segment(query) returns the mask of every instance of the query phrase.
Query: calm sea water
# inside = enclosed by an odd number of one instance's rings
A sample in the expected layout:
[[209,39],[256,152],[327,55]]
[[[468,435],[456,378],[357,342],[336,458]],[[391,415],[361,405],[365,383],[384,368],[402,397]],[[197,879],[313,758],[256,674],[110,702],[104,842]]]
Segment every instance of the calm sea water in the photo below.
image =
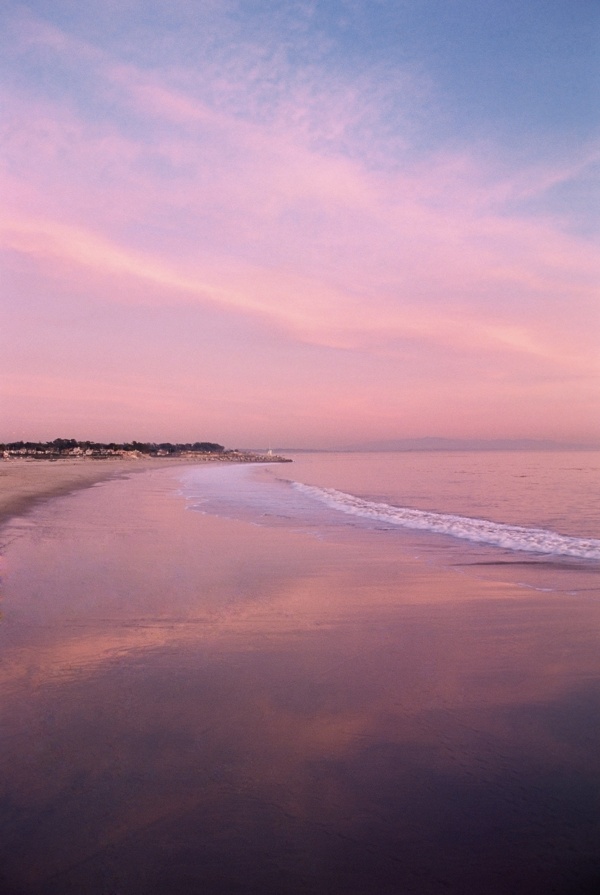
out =
[[594,570],[600,561],[600,454],[593,452],[447,452],[302,454],[294,456],[293,464],[253,467],[194,469],[183,475],[183,490],[193,510],[247,520],[263,525],[280,525],[308,529],[322,537],[347,529],[368,529],[397,534],[389,549],[410,547],[416,554],[445,565],[503,562],[577,564],[583,569]]

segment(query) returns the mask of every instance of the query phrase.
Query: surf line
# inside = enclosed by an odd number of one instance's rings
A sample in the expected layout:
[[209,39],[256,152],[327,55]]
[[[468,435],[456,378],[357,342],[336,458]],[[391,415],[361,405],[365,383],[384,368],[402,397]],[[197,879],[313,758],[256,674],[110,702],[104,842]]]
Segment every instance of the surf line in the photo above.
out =
[[563,535],[549,530],[519,526],[482,519],[420,510],[371,501],[330,488],[324,488],[293,482],[293,487],[302,493],[315,499],[335,510],[351,515],[402,527],[448,535],[478,543],[487,544],[517,551],[575,557],[582,559],[600,560],[600,540]]

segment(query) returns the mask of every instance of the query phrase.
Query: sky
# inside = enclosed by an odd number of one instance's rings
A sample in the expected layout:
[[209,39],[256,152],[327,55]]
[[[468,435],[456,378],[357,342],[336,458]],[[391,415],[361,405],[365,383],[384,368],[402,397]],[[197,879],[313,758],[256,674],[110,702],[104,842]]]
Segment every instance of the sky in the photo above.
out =
[[600,443],[600,293],[599,208],[600,4],[595,0],[177,0],[23,0],[3,0],[0,11],[0,441],[70,438],[109,441],[215,441],[230,447],[334,447],[365,441],[426,437],[554,439],[582,443]]

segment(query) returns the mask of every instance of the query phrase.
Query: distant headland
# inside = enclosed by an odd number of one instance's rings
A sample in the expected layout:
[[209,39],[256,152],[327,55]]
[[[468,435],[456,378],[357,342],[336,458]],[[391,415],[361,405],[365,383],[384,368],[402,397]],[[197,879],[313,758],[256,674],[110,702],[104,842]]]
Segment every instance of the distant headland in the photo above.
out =
[[232,450],[214,442],[172,443],[168,442],[152,443],[135,441],[123,443],[104,443],[89,441],[78,441],[74,439],[58,438],[50,442],[19,441],[7,443],[0,443],[0,455],[4,460],[19,459],[48,460],[72,459],[93,460],[124,459],[137,460],[143,458],[177,458],[197,461],[256,462],[292,462],[291,460],[270,451],[265,452]]
[[600,446],[597,442],[593,443],[562,442],[554,440],[519,438],[521,439],[504,439],[425,437],[364,442],[345,446],[340,448],[340,452],[389,452],[422,451],[432,452],[439,451],[572,451],[598,450]]

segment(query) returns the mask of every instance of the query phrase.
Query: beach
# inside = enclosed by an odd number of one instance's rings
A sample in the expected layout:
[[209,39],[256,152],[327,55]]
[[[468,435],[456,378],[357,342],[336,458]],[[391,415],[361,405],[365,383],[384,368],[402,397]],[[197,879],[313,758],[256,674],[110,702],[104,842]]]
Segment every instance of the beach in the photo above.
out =
[[[0,524],[11,516],[24,512],[39,501],[87,487],[108,479],[172,465],[176,467],[185,464],[205,462],[229,462],[225,458],[218,455],[204,459],[193,458],[137,457],[130,459],[108,457],[104,459],[64,458],[50,460],[40,459],[18,459],[0,460]],[[234,462],[241,462],[237,456]]]
[[10,517],[0,530],[3,568],[0,677],[2,718],[0,829],[0,891],[5,895],[236,893],[502,893],[593,892],[598,881],[598,626],[600,615],[597,588],[577,595],[523,588],[487,566],[484,577],[437,565],[391,530],[298,526],[277,515],[253,521],[194,510],[182,484],[181,465],[87,469],[77,463],[55,471],[56,464],[14,472],[12,505],[27,497],[28,512]]
[[150,460],[128,461],[111,459],[103,460],[64,459],[50,461],[46,460],[12,459],[0,462],[0,524],[11,516],[24,512],[39,501],[87,487],[104,480],[124,474],[146,469],[151,465],[160,465],[161,461]]

